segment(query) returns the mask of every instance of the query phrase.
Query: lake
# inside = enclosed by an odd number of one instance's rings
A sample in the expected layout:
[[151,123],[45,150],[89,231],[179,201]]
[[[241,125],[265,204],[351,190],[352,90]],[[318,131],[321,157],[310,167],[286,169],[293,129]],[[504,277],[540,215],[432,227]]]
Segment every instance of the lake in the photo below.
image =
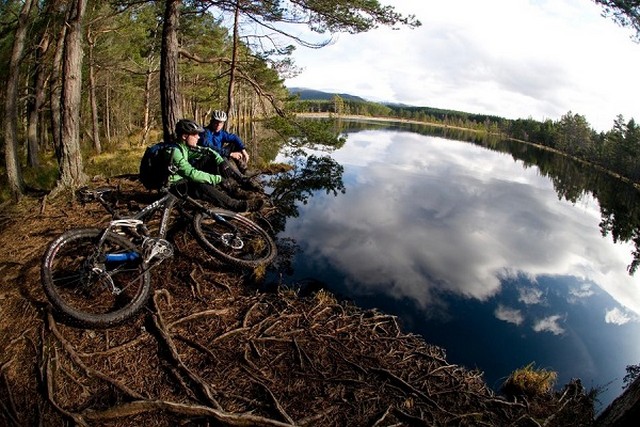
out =
[[632,238],[638,231],[640,200],[634,188],[566,158],[522,143],[503,141],[458,131],[421,126],[368,122],[343,122],[340,129],[348,139],[342,148],[329,152],[307,150],[305,154],[278,157],[297,165],[285,184],[295,192],[277,192],[288,214],[277,227],[282,256],[270,278],[282,285],[307,291],[323,288],[362,307],[375,308],[398,317],[405,331],[422,335],[427,342],[445,348],[449,362],[481,370],[488,385],[496,391],[512,371],[529,364],[558,371],[558,387],[578,377],[586,388],[601,388],[599,411],[621,393],[626,366],[640,363],[640,272],[631,276],[627,271],[636,250]]

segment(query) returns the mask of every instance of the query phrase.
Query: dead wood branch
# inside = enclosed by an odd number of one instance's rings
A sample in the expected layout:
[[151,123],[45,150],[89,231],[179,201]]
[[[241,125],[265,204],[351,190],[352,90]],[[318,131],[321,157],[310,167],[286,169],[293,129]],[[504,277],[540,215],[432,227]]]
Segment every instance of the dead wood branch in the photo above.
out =
[[235,414],[212,408],[207,406],[181,403],[159,400],[145,400],[141,401],[136,401],[113,407],[103,411],[98,411],[88,410],[83,413],[83,418],[92,421],[105,421],[114,420],[144,413],[155,412],[166,412],[178,415],[190,417],[207,417],[211,418],[224,426],[234,426],[247,427],[251,426],[262,427],[292,427],[296,424],[285,423],[252,414]]
[[179,319],[168,324],[167,326],[169,329],[173,329],[173,327],[187,322],[199,319],[204,317],[215,316],[223,316],[229,313],[229,309],[211,309],[195,313]]
[[217,409],[221,409],[220,405],[214,397],[213,392],[208,384],[207,384],[197,375],[184,364],[176,347],[167,329],[159,307],[158,307],[156,295],[155,294],[153,300],[155,313],[152,316],[154,324],[159,335],[166,348],[168,349],[171,360],[177,365],[179,372],[183,374],[196,386],[200,393],[207,403],[212,405]]
[[61,344],[65,351],[76,365],[82,369],[89,377],[95,377],[108,383],[125,394],[127,396],[134,399],[144,399],[146,397],[116,380],[108,375],[85,364],[79,356],[73,347],[64,337],[57,328],[57,324],[50,312],[47,317],[49,330],[51,331]]

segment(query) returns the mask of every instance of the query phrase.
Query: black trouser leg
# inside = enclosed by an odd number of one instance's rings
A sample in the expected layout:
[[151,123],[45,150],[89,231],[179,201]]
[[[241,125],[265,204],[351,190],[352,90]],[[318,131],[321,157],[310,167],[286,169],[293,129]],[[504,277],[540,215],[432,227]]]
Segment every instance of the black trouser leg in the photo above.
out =
[[216,157],[212,155],[204,157],[202,157],[192,164],[196,169],[204,171],[211,174],[218,175],[224,175],[221,170],[220,166],[216,163]]
[[223,163],[218,166],[223,176],[237,180],[239,182],[243,182],[246,178],[238,168],[234,165],[230,159],[225,159]]
[[239,172],[242,176],[245,176],[247,171],[248,167],[247,163],[245,161],[239,160],[232,158],[232,160],[234,163]]
[[211,184],[195,183],[189,183],[189,193],[192,197],[208,201],[219,207],[220,207],[240,212],[247,210],[247,202],[244,200],[238,200],[231,197]]

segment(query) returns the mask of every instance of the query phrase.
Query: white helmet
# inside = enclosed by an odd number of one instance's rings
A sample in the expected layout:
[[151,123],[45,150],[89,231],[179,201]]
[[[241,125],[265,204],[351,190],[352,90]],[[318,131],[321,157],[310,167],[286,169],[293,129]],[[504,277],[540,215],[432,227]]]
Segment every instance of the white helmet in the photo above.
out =
[[227,114],[223,111],[219,110],[215,110],[214,112],[213,110],[212,120],[214,120],[220,122],[226,122],[227,118]]

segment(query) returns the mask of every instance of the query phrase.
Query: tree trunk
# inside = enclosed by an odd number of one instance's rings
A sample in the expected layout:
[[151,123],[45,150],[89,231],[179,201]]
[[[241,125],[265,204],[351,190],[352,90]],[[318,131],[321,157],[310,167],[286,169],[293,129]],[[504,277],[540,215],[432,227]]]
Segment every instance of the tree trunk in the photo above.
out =
[[30,167],[37,168],[39,165],[39,154],[41,145],[40,140],[40,122],[41,118],[40,111],[45,99],[45,92],[44,90],[46,79],[45,67],[41,63],[48,50],[50,42],[50,35],[48,27],[44,33],[41,41],[36,51],[36,66],[34,76],[33,99],[29,106],[28,111],[27,145],[28,149],[28,163]]
[[163,133],[164,141],[171,141],[174,137],[173,133],[175,125],[178,120],[182,118],[182,105],[180,101],[178,67],[179,47],[178,36],[177,36],[181,2],[180,0],[167,0],[164,17],[164,22],[162,40],[161,63],[161,78],[160,82],[161,98],[161,104],[163,127]]
[[146,72],[145,79],[144,105],[144,120],[143,129],[142,144],[147,145],[148,141],[148,137],[151,126],[150,121],[150,102],[151,92],[152,70],[150,65]]
[[24,49],[29,17],[32,7],[36,4],[36,0],[27,0],[23,5],[18,21],[8,73],[6,89],[4,125],[5,157],[5,164],[9,189],[13,198],[16,202],[20,199],[24,192],[24,183],[18,154],[17,131],[17,110],[20,62],[22,60]]
[[110,144],[111,142],[111,131],[110,98],[110,74],[107,74],[107,78],[105,90],[105,103],[104,114],[105,134],[107,139],[107,143]]
[[82,26],[87,0],[73,0],[70,6],[66,24],[68,28],[65,39],[65,47],[63,64],[61,107],[62,129],[61,135],[62,139],[62,151],[60,169],[61,173],[57,186],[59,190],[63,188],[76,188],[86,181],[80,148],[80,117],[82,78],[82,61],[83,57],[82,38]]
[[[231,114],[234,108],[234,102],[233,97],[235,82],[235,78],[237,63],[239,36],[239,5],[236,3],[234,18],[233,38],[231,66],[229,76],[229,82],[227,98],[227,114],[230,120]],[[232,121],[226,125],[229,126],[233,126],[233,121]]]
[[66,38],[67,26],[63,24],[60,29],[60,33],[56,45],[56,49],[53,62],[50,83],[51,128],[52,136],[52,140],[57,161],[60,166],[62,163],[62,140],[61,131],[62,127],[61,110],[61,92],[62,61],[64,50],[64,39]]
[[92,136],[95,154],[101,154],[101,145],[99,133],[98,110],[96,96],[96,88],[95,69],[93,55],[95,42],[91,37],[91,35],[89,31],[87,35],[89,51],[88,53],[89,65],[88,69],[89,73],[89,91],[92,119]]

